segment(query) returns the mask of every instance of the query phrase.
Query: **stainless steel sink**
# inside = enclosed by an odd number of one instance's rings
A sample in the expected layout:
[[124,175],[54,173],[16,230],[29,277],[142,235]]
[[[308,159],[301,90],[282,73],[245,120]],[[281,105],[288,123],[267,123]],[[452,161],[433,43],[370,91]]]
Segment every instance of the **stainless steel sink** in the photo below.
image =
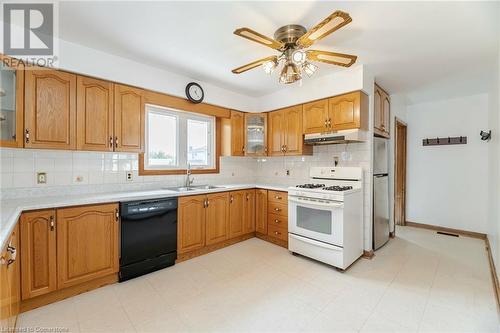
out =
[[173,191],[182,192],[192,191],[201,190],[215,189],[220,188],[224,188],[223,186],[205,185],[194,185],[196,186],[184,187],[171,187],[165,188],[165,189]]

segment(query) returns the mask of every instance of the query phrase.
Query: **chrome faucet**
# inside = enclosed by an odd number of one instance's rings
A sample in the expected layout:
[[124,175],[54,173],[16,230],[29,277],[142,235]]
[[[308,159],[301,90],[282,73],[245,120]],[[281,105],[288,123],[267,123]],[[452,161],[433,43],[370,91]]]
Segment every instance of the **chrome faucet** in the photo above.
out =
[[191,167],[190,163],[188,163],[186,172],[186,176],[185,187],[188,188],[189,188],[194,181],[195,180],[190,178],[191,174]]

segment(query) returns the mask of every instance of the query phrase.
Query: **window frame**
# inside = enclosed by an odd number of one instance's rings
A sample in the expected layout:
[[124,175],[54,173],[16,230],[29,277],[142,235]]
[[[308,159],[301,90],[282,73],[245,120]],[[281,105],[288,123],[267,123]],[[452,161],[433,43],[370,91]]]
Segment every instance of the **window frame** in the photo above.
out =
[[[209,153],[211,153],[213,162],[207,167],[200,167],[195,165],[191,169],[191,173],[196,174],[219,173],[220,154],[220,138],[221,122],[219,117],[208,115],[201,113],[192,112],[174,109],[169,107],[147,103],[144,108],[145,118],[145,128],[144,132],[145,142],[145,151],[139,154],[139,175],[161,175],[186,174],[187,159],[188,155],[187,146],[188,141],[187,136],[187,124],[189,119],[198,120],[207,120],[207,118],[213,117],[213,127],[214,134],[209,142]],[[166,113],[177,117],[177,157],[177,166],[173,167],[162,166],[152,167],[147,165],[148,137],[148,114],[150,111],[160,113]],[[186,152],[182,151],[182,146],[186,147]],[[180,135],[182,131],[186,132],[185,136]],[[147,108],[149,107],[153,108],[153,110]]]

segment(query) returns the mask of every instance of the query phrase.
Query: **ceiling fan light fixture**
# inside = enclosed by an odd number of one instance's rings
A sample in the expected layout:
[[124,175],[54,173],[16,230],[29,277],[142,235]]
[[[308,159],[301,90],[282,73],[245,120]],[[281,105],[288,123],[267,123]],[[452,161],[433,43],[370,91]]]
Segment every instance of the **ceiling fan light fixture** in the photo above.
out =
[[280,82],[286,84],[290,84],[295,82],[301,79],[301,74],[299,68],[292,62],[286,62],[284,66],[282,71],[280,75]]
[[297,65],[303,65],[306,60],[306,52],[300,49],[296,49],[298,50],[294,50],[291,55],[291,60]]
[[306,76],[310,77],[314,74],[318,67],[315,65],[309,62],[307,62],[303,65],[302,70],[308,75]]
[[277,65],[277,62],[272,60],[271,60],[264,62],[262,65],[263,68],[265,73],[269,75],[272,74],[275,69]]

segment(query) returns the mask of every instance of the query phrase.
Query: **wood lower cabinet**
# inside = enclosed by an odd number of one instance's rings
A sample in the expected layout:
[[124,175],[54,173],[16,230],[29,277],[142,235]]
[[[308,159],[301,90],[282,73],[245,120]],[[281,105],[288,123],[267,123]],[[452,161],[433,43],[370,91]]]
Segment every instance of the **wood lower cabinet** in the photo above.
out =
[[255,221],[256,214],[255,209],[256,205],[255,204],[255,199],[256,194],[255,189],[245,190],[244,213],[243,219],[244,229],[244,233],[255,232],[256,228]]
[[244,211],[245,205],[245,196],[246,192],[243,190],[237,191],[230,192],[230,211],[229,234],[229,238],[232,238],[240,236],[244,234],[244,222],[243,218],[245,210]]
[[267,211],[268,191],[264,189],[256,189],[256,196],[255,203],[256,201],[255,214],[255,222],[256,232],[263,234],[267,234]]
[[225,192],[224,193],[212,194],[207,196],[206,213],[206,225],[205,244],[208,245],[215,244],[223,241],[228,238],[228,231],[230,211],[229,210],[229,193]]
[[178,213],[177,250],[179,254],[199,249],[205,246],[206,218],[206,195],[198,195],[194,196],[179,197]]
[[25,147],[32,148],[61,149],[76,149],[76,75],[65,72],[53,70],[43,69],[38,70],[32,69],[25,72]]
[[82,150],[113,151],[114,147],[114,135],[113,84],[108,81],[100,80],[82,76],[78,76],[77,81],[77,149]]
[[21,247],[21,288],[23,300],[53,292],[57,289],[56,225],[55,221],[56,213],[53,209],[22,213],[20,223]]
[[20,268],[19,259],[17,255],[19,251],[19,225],[17,225],[9,238],[8,245],[0,252],[0,331],[5,332],[14,332],[17,318],[20,308],[20,301],[21,297],[20,292]]
[[119,226],[118,203],[101,205],[74,207],[58,209],[56,214],[57,218],[57,263],[58,289],[65,288],[118,272],[119,266],[119,235]]
[[268,196],[267,235],[273,239],[278,240],[278,244],[283,246],[287,244],[288,238],[288,192],[274,191],[268,190]]
[[375,84],[374,95],[374,133],[378,136],[389,138],[390,136],[390,98],[388,93],[384,91],[381,87]]
[[114,84],[114,131],[115,135],[114,140],[115,151],[128,152],[142,152],[144,145],[144,110],[145,106],[144,97],[144,91],[140,89],[118,84]]

